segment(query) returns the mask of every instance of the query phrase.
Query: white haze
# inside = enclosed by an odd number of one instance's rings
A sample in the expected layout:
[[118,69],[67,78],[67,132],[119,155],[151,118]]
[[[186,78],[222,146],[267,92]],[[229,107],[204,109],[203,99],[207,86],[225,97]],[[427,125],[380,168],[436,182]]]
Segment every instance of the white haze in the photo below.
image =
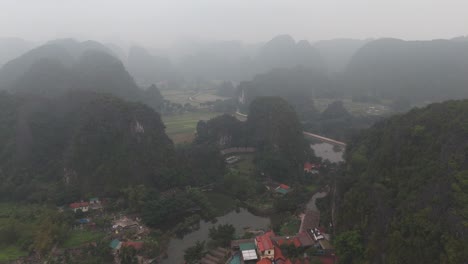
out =
[[267,40],[276,35],[288,33],[297,39],[316,40],[338,38],[368,38],[391,37],[407,39],[423,39],[446,38],[468,34],[468,0],[282,0],[154,0],[150,1],[138,0],[0,0],[0,37],[18,37],[35,41],[44,41],[57,38],[72,37],[80,39],[94,39],[105,42],[124,43],[136,43],[154,46],[166,47],[176,40],[188,38],[202,40],[240,40],[250,43]]

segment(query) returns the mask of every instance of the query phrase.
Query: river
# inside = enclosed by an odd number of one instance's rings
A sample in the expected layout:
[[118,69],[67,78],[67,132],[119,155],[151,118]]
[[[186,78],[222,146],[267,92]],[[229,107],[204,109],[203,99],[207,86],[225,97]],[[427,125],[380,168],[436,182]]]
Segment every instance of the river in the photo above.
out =
[[[184,250],[189,247],[194,245],[196,241],[208,241],[209,228],[221,224],[232,224],[236,229],[237,236],[243,235],[244,231],[244,227],[249,227],[252,229],[268,229],[271,223],[270,218],[264,217],[256,216],[244,209],[240,209],[240,212],[233,211],[223,216],[216,218],[218,222],[214,223],[202,221],[200,223],[200,229],[186,235],[182,239],[178,238],[172,238],[167,249],[168,258],[163,260],[161,264],[178,264],[183,263]],[[330,161],[331,162],[338,162],[343,161],[343,150],[337,151],[334,149],[333,145],[326,143],[319,143],[317,144],[311,144],[311,147],[317,156]],[[326,196],[325,191],[320,193],[316,193],[307,204],[307,208],[313,210],[318,211],[315,203],[316,199]]]
[[334,163],[343,161],[343,155],[344,149],[341,147],[338,151],[334,146],[334,145],[327,143],[319,143],[315,144],[311,144],[310,146],[314,151],[316,156],[329,160],[329,161]]
[[169,244],[167,252],[169,257],[161,262],[164,264],[176,264],[183,263],[184,250],[189,247],[194,245],[197,240],[202,241],[208,241],[209,228],[221,224],[232,224],[236,229],[236,234],[239,236],[243,235],[244,231],[244,227],[249,227],[254,230],[257,229],[267,229],[270,224],[270,219],[266,217],[261,217],[253,215],[245,209],[240,209],[240,212],[233,211],[223,216],[216,218],[217,222],[215,223],[200,221],[200,229],[188,234],[181,239],[177,238],[172,238]]

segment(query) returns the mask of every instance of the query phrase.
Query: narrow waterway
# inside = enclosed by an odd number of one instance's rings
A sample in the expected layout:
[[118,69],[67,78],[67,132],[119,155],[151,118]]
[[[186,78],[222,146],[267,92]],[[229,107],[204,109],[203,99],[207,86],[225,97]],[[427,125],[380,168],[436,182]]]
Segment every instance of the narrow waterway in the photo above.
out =
[[208,234],[211,227],[221,224],[232,224],[236,229],[237,236],[243,235],[244,231],[244,228],[248,227],[252,229],[268,229],[270,222],[270,218],[256,216],[252,214],[245,209],[240,209],[240,212],[233,211],[223,216],[217,218],[217,222],[215,223],[200,221],[200,229],[188,234],[181,239],[177,238],[172,238],[169,244],[168,251],[168,258],[162,261],[163,264],[179,264],[183,263],[184,250],[189,247],[194,245],[196,241],[208,241],[209,239]]

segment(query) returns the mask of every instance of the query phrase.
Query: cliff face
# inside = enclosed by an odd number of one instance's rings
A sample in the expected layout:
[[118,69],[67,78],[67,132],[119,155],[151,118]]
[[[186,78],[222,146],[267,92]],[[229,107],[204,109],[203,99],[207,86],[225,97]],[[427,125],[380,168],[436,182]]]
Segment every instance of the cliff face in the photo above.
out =
[[1,192],[4,199],[50,199],[49,194],[70,191],[81,193],[94,192],[110,193],[128,185],[149,183],[157,185],[160,173],[171,164],[174,154],[173,144],[165,133],[159,114],[150,108],[138,103],[131,103],[109,95],[81,91],[67,93],[60,97],[47,99],[29,95],[25,96],[1,94],[2,108],[0,115],[1,124],[0,131],[2,135],[0,153],[3,158],[0,162]]

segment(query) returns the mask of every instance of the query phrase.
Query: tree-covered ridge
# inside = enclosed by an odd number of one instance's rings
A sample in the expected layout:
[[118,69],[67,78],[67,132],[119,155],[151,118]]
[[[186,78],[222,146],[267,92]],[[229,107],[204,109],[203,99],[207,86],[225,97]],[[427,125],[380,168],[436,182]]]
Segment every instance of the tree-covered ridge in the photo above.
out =
[[111,94],[127,100],[142,102],[160,111],[164,101],[159,91],[154,85],[145,90],[139,88],[120,60],[114,56],[112,52],[99,43],[90,41],[81,43],[71,40],[61,40],[52,42],[39,47],[7,63],[0,71],[0,89],[10,90],[12,93],[31,94],[52,98],[59,97],[70,91],[81,90],[86,90]]
[[307,112],[314,113],[312,98],[315,96],[322,96],[328,94],[330,89],[330,81],[325,73],[308,67],[298,66],[299,67],[274,69],[263,74],[256,75],[251,81],[241,82],[238,88],[238,92],[243,101],[240,106],[241,110],[246,111],[251,103],[256,97],[263,96],[278,96],[285,99],[296,108],[299,113]]
[[[434,104],[422,109],[416,109],[404,115],[399,115],[381,122],[363,133],[348,144],[346,174],[340,181],[340,194],[337,224],[340,234],[337,238],[340,256],[343,263],[464,263],[468,258],[468,199],[468,139],[468,100]],[[348,250],[355,247],[360,250]]]
[[159,114],[147,106],[137,103],[130,103],[109,95],[86,92],[70,92],[59,98],[48,99],[32,96],[22,96],[3,93],[0,96],[2,110],[0,114],[1,147],[0,152],[1,199],[44,201],[42,200],[66,201],[87,192],[96,192],[111,193],[130,184],[152,184],[157,187],[162,175],[174,162],[175,154],[173,144],[165,133]]
[[466,98],[467,92],[468,78],[466,74],[468,67],[468,47],[467,42],[447,40],[417,41],[405,41],[397,39],[380,39],[368,43],[356,52],[348,65],[343,82],[348,91],[362,95],[370,95],[380,98],[394,99],[403,95],[412,102],[437,101]]

